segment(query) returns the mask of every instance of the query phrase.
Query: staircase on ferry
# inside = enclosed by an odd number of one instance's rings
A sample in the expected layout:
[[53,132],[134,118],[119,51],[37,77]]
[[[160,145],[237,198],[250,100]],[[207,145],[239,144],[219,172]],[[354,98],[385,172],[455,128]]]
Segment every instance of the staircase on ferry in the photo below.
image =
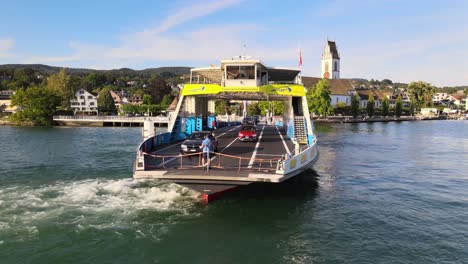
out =
[[299,143],[302,144],[307,144],[307,135],[305,125],[305,120],[303,116],[295,116],[294,119],[294,136]]

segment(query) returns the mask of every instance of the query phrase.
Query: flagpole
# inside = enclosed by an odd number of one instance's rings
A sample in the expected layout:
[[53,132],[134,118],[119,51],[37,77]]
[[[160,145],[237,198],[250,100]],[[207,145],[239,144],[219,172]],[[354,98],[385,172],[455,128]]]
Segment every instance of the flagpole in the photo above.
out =
[[302,51],[300,47],[299,49],[299,67],[300,73],[299,71],[299,76],[298,80],[301,85],[302,83]]

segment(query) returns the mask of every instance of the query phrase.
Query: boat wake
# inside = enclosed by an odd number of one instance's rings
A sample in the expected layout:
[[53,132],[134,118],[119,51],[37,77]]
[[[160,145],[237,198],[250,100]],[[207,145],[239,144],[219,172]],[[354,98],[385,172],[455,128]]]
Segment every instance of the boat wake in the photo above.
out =
[[[133,228],[146,221],[150,224],[165,226],[185,215],[191,215],[199,198],[199,194],[176,184],[157,184],[150,182],[130,179],[110,180],[98,180],[94,179],[71,182],[58,182],[52,185],[47,185],[36,187],[29,187],[21,186],[6,188],[0,191],[0,233],[21,233],[28,236],[36,236],[41,227],[52,225],[73,226],[79,231],[90,229],[124,229]],[[140,230],[139,234],[145,232]]]

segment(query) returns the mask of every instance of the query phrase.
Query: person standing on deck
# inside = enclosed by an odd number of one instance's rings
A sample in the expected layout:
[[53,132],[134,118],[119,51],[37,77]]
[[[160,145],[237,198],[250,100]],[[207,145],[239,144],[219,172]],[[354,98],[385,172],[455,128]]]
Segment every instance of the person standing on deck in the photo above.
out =
[[216,127],[216,121],[214,118],[212,121],[212,130],[218,129]]
[[[208,166],[209,168],[210,163],[210,159],[209,154],[211,150],[212,140],[211,140],[209,135],[207,134],[206,134],[201,146],[199,147],[202,148],[202,166]],[[205,158],[207,162],[205,163]]]
[[211,140],[210,145],[210,153],[214,153],[215,149],[216,143],[215,137],[213,133],[212,132],[209,136],[210,142]]

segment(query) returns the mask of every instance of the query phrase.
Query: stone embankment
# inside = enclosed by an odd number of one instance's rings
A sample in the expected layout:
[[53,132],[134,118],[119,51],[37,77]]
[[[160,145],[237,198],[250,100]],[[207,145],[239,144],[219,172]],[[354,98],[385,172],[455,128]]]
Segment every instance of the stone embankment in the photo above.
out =
[[362,117],[354,118],[351,116],[330,116],[326,119],[322,118],[314,118],[314,122],[321,123],[319,122],[328,123],[351,123],[374,122],[385,122],[406,121],[430,120],[438,120],[441,118],[437,117],[433,117],[421,118],[414,116],[389,117]]
[[0,125],[12,125],[13,123],[6,118],[0,118]]

